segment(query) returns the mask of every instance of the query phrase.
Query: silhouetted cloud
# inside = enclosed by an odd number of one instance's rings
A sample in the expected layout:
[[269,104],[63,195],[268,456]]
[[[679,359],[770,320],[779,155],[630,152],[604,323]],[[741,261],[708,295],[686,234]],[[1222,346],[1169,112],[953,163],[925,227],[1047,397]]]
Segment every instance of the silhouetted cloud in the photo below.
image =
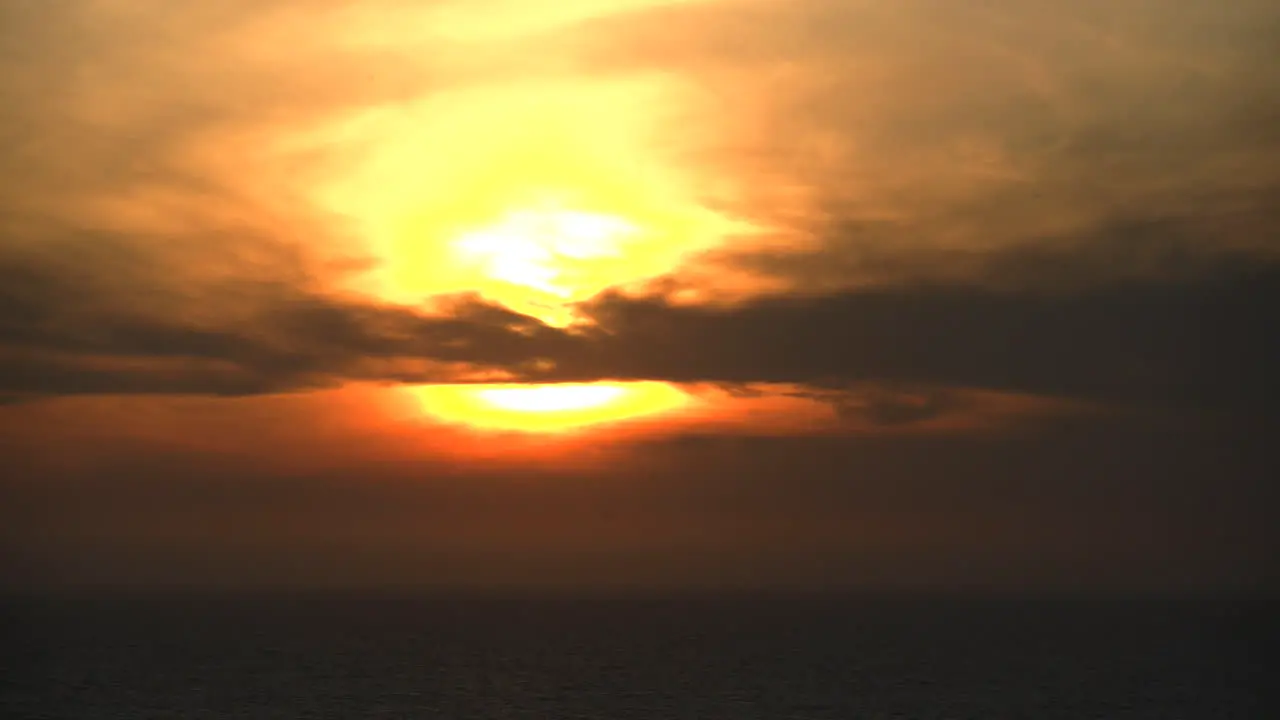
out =
[[285,285],[265,286],[225,284],[220,288],[237,299],[230,303],[212,296],[202,302],[173,303],[162,284],[152,298],[145,288],[121,292],[101,291],[82,281],[74,266],[24,266],[9,262],[0,268],[0,360],[4,392],[29,394],[167,392],[230,394],[277,392],[329,385],[352,379],[392,380],[425,382],[466,381],[477,368],[518,373],[522,366],[543,357],[568,353],[576,338],[526,317],[469,297],[455,298],[445,313],[312,293]]
[[701,381],[807,383],[830,386],[865,381],[911,382],[1025,392],[1147,407],[1192,408],[1272,414],[1278,400],[1268,380],[1280,362],[1269,309],[1280,300],[1280,267],[1228,263],[1191,276],[1108,283],[1069,291],[1012,291],[969,285],[894,286],[815,297],[776,297],[723,307],[674,305],[660,298],[600,297],[587,308],[602,330],[594,339],[591,356],[561,364],[556,375],[660,378],[680,382]]
[[[487,376],[538,381],[629,379],[731,383],[792,383],[833,389],[857,383],[909,383],[1029,393],[1124,405],[1273,414],[1277,401],[1268,379],[1280,362],[1268,308],[1280,303],[1280,268],[1246,258],[1200,269],[1064,289],[1006,289],[972,285],[896,285],[820,296],[770,297],[727,306],[676,305],[659,296],[631,297],[610,292],[581,307],[595,325],[564,330],[472,298],[459,298],[451,307],[428,310],[272,286],[232,292],[238,303],[195,318],[191,306],[130,301],[128,293],[98,295],[66,267],[5,265],[0,333],[6,393],[115,392],[273,393],[356,380],[442,382]],[[862,410],[890,422],[936,407],[932,400],[868,404]]]

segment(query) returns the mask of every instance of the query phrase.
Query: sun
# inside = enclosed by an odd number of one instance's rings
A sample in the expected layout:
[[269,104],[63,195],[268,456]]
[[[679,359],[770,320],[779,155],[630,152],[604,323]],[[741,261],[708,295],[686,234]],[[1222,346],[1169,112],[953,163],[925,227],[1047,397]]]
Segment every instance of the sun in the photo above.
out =
[[583,411],[607,404],[625,394],[626,389],[617,385],[545,385],[534,387],[506,387],[486,388],[477,392],[477,396],[495,408],[515,412],[529,412],[542,413]]
[[[639,225],[615,215],[568,209],[544,202],[540,206],[510,211],[491,224],[460,233],[449,245],[455,262],[487,278],[480,291],[491,300],[533,316],[550,325],[564,326],[575,320],[572,305],[608,282],[611,264],[626,261],[627,245],[643,235]],[[668,383],[629,383],[462,385],[421,387],[415,392],[425,412],[439,419],[483,429],[535,433],[562,433],[668,411],[687,403],[687,395]]]
[[562,208],[548,201],[541,207],[509,211],[492,224],[460,233],[450,244],[451,260],[465,272],[479,274],[486,279],[479,290],[490,299],[553,325],[566,325],[572,320],[569,304],[582,300],[607,285],[615,265],[625,262],[629,246],[643,235],[636,224],[617,216]]
[[[401,305],[420,306],[444,296],[467,293],[560,328],[589,321],[577,313],[576,306],[605,290],[630,287],[668,274],[696,256],[748,231],[750,226],[709,205],[704,198],[705,184],[681,167],[667,140],[671,110],[683,106],[685,87],[664,77],[648,75],[623,78],[568,78],[541,76],[448,91],[360,115],[332,132],[335,142],[362,141],[359,159],[322,188],[317,197],[368,244],[371,269],[352,278],[348,289]],[[662,412],[690,400],[675,386],[610,382],[575,386],[438,386],[411,389],[427,416],[476,428],[541,432],[576,430]]]
[[[554,201],[545,200],[534,206],[508,211],[489,224],[459,232],[448,245],[450,262],[484,279],[476,286],[486,298],[555,326],[564,326],[576,321],[573,304],[608,286],[636,253],[634,245],[643,241],[645,234],[640,224],[612,214],[567,208]],[[424,411],[435,418],[483,429],[532,433],[562,433],[670,411],[688,402],[688,395],[669,384],[651,382],[520,385],[454,385],[422,387],[414,391]]]
[[[472,280],[470,287],[487,300],[538,319],[549,326],[565,327],[581,320],[574,305],[605,289],[636,278],[636,270],[653,264],[653,237],[658,234],[641,222],[608,212],[572,208],[557,199],[546,199],[500,213],[490,222],[456,231],[444,245],[441,264]],[[655,382],[605,382],[580,384],[439,385],[418,387],[413,391],[424,413],[439,420],[483,430],[531,433],[561,433],[614,424],[624,420],[666,413],[691,402],[691,397],[673,385]],[[659,244],[657,253],[671,252]],[[402,276],[412,276],[402,267]]]
[[438,385],[417,387],[412,391],[424,412],[447,423],[465,425],[480,429],[529,433],[561,433],[674,411],[688,403],[690,399],[684,392],[666,383],[652,382],[624,383],[553,384],[543,385]]
[[[562,203],[544,198],[540,202],[501,213],[491,222],[457,232],[446,244],[443,262],[474,281],[472,287],[485,298],[554,326],[566,326],[579,321],[573,305],[628,276],[628,272],[644,254],[644,241],[649,234],[640,223],[615,214],[567,207]],[[475,429],[532,433],[565,433],[670,411],[691,401],[688,395],[672,385],[655,382],[600,382],[572,384],[439,385],[418,387],[413,391],[424,413],[444,422],[467,425]]]

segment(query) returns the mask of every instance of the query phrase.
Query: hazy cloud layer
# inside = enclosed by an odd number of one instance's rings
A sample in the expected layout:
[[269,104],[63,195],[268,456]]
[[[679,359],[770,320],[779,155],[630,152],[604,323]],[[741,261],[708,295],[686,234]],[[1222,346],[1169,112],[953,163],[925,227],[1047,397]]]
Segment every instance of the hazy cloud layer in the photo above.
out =
[[1124,246],[1132,241],[1149,250],[1153,235],[1194,256],[1245,249],[1274,257],[1280,220],[1275,209],[1280,192],[1280,74],[1274,51],[1280,17],[1272,2],[1253,0],[1222,5],[1134,0],[1076,3],[1003,1],[964,5],[930,0],[899,2],[763,2],[668,9],[612,21],[623,41],[601,32],[600,61],[632,72],[656,68],[675,69],[700,89],[704,103],[689,118],[689,152],[716,182],[707,186],[711,196],[778,229],[786,244],[763,254],[749,244],[717,254],[710,261],[743,263],[759,272],[789,279],[799,288],[818,289],[916,279],[960,279],[1019,284],[1037,281],[998,264],[1007,249],[1028,247],[1071,264],[1076,253],[1128,261],[1096,264],[1070,282],[1160,271]]
[[[943,2],[728,2],[633,8],[609,17],[583,6],[551,22],[514,21],[500,42],[459,39],[467,23],[442,25],[432,7],[388,0],[360,9],[346,3],[84,2],[6,3],[0,33],[0,138],[0,391],[7,399],[64,393],[165,392],[235,394],[296,390],[358,379],[416,382],[505,377],[537,380],[615,378],[837,386],[860,382],[901,382],[1037,393],[1144,406],[1271,412],[1276,399],[1265,381],[1277,358],[1264,308],[1275,300],[1280,173],[1277,73],[1270,48],[1280,22],[1271,2],[991,2],[964,8]],[[672,111],[685,125],[658,149],[683,158],[705,201],[775,228],[769,247],[745,240],[706,255],[667,281],[669,290],[732,267],[775,279],[785,293],[712,308],[606,294],[583,307],[600,327],[571,333],[470,299],[456,302],[452,314],[386,304],[340,289],[373,261],[350,227],[316,207],[303,191],[313,174],[351,162],[361,149],[315,133],[359,112],[515,74],[670,74],[698,101]]]
[[595,326],[564,330],[464,297],[444,313],[304,293],[287,285],[227,285],[216,314],[200,316],[203,305],[149,297],[144,290],[107,294],[76,283],[77,274],[54,264],[5,267],[0,328],[6,393],[175,392],[234,394],[296,390],[358,379],[427,382],[495,378],[535,380],[656,379],[678,382],[796,383],[835,388],[862,382],[900,382],[1040,394],[1132,406],[1211,410],[1272,415],[1278,399],[1267,380],[1280,361],[1269,309],[1280,303],[1280,269],[1228,263],[1213,271],[1158,281],[1128,281],[1063,292],[1012,292],[968,286],[906,286],[815,297],[769,298],[727,307],[676,306],[660,297],[603,296],[582,307]]
[[290,391],[360,379],[435,382],[471,379],[473,369],[518,373],[523,365],[545,355],[567,354],[564,345],[574,339],[527,317],[464,296],[436,312],[322,295],[287,283],[227,280],[204,286],[194,298],[184,292],[189,287],[165,283],[162,270],[128,266],[137,276],[117,272],[109,278],[117,287],[100,287],[82,277],[82,257],[69,261],[0,265],[0,356],[5,392],[34,394],[138,392],[180,392],[230,394]]
[[659,299],[601,298],[588,310],[606,332],[593,347],[597,354],[582,361],[583,373],[597,372],[614,377],[658,377],[680,381],[730,380],[841,384],[861,380],[909,381],[1055,395],[1123,404],[1273,413],[1278,399],[1268,381],[1280,359],[1269,310],[1280,298],[1280,269],[1227,266],[1216,272],[1181,280],[1116,283],[1068,293],[1016,293],[962,286],[907,286],[808,298],[775,298],[727,308],[675,307]]

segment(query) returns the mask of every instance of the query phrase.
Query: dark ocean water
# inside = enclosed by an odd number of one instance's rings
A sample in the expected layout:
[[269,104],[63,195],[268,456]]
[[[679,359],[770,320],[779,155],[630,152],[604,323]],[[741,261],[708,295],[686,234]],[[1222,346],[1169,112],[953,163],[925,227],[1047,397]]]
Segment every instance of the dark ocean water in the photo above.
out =
[[871,601],[845,598],[630,600],[442,600],[311,596],[34,601],[5,602],[5,647],[0,713],[4,718],[442,718],[637,719],[1122,718],[1265,718],[1259,690],[1267,679],[1260,651],[1269,609],[1256,605],[1196,602]]

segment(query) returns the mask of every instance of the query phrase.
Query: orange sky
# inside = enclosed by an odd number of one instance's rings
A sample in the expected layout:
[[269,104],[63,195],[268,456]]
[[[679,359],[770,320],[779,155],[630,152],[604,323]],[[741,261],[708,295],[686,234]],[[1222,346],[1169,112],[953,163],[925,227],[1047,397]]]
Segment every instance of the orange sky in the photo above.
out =
[[[818,547],[851,524],[826,508],[853,501],[801,495],[814,523],[787,515],[786,483],[805,483],[783,454],[836,488],[857,481],[864,539],[916,552],[892,488],[919,454],[981,486],[1063,472],[1087,456],[1104,476],[1154,476],[1141,451],[1095,451],[1072,444],[1113,430],[1141,448],[1156,434],[1270,417],[1268,353],[1256,346],[1277,254],[1273,200],[1280,182],[1269,44],[1258,31],[1277,20],[1270,2],[1244,0],[1233,13],[1140,0],[1000,1],[970,8],[937,0],[830,2],[823,0],[389,0],[250,3],[237,0],[69,0],[0,9],[0,135],[9,149],[0,164],[0,450],[35,478],[165,474],[203,463],[270,480],[343,472],[348,476],[556,473],[618,477],[620,499],[642,475],[662,488],[613,540],[632,549],[662,528],[713,558],[725,532],[784,547],[788,527]],[[722,517],[713,502],[687,512],[668,478],[706,473],[712,498],[726,476],[755,478],[757,465],[774,473]],[[1072,497],[1021,486],[1070,537]],[[526,540],[567,518],[585,523],[597,507],[547,511]],[[1233,462],[1191,443],[1192,470]],[[47,502],[73,528],[74,491]],[[942,547],[982,522],[951,518]],[[1118,509],[1108,527],[1121,536],[1134,527]],[[1194,526],[1178,505],[1168,526]],[[1017,449],[1054,438],[1043,456]],[[1022,517],[998,501],[1007,527]],[[461,519],[449,532],[479,532]]]

